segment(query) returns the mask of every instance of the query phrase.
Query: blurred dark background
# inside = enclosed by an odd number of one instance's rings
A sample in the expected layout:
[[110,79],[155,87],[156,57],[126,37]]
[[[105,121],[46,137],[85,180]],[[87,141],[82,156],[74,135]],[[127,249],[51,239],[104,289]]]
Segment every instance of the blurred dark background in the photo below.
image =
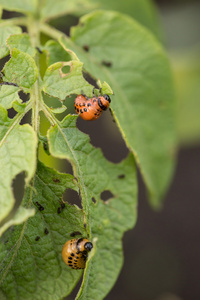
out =
[[[162,28],[155,31],[167,49],[172,65],[177,95],[177,121],[179,148],[177,155],[177,165],[171,186],[164,200],[163,209],[159,212],[153,211],[148,203],[145,188],[139,173],[138,172],[139,190],[138,217],[137,223],[134,229],[125,233],[123,240],[124,250],[124,265],[115,286],[105,299],[110,300],[132,299],[137,300],[200,300],[200,203],[200,186],[199,182],[200,174],[200,41],[200,1],[178,0],[174,1],[156,0],[158,18],[156,22]],[[126,156],[128,151],[114,122],[108,111],[103,114],[101,118],[91,124],[78,119],[78,127],[83,131],[89,134],[93,145],[101,148],[106,158],[114,162],[118,162]],[[124,12],[133,16],[131,9],[131,0],[121,1],[116,0],[112,8],[113,0],[101,1],[111,9],[120,9]],[[60,30],[63,25],[63,18],[54,23]],[[69,23],[75,25],[79,19],[70,16]],[[47,159],[41,151],[40,156],[43,160]],[[49,160],[48,164],[52,166],[56,163]],[[76,293],[74,292],[68,299],[73,299]],[[65,33],[69,31],[65,25]],[[13,16],[9,12],[8,17]],[[47,126],[43,122],[43,127]]]

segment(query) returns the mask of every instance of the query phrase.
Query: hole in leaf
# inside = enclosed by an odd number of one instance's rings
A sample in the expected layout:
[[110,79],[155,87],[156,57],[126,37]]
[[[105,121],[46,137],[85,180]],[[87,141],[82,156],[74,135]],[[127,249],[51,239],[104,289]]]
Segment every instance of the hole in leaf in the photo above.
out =
[[21,125],[28,123],[31,124],[32,115],[32,111],[30,110],[29,112],[25,114],[25,115],[20,122]]
[[2,19],[8,19],[17,17],[21,17],[25,15],[23,14],[18,12],[12,11],[3,10]]
[[[5,58],[0,59],[0,70],[3,70],[2,69],[6,62],[8,62],[11,57],[9,56],[11,55],[8,55],[4,57]],[[2,75],[2,71],[1,71],[1,75]]]
[[18,92],[18,94],[21,100],[23,100],[23,102],[25,102],[29,100],[30,99],[30,95],[31,94],[27,93],[28,94],[24,93],[22,90]]
[[24,193],[25,172],[20,172],[22,173],[17,174],[15,178],[13,179],[12,186],[14,196],[15,200],[15,202],[14,206],[12,210],[9,214],[0,224],[0,226],[7,222],[11,219],[12,219],[20,205],[22,201]]
[[62,68],[62,73],[67,74],[70,72],[70,66],[68,65],[64,66]]
[[78,206],[78,207],[82,209],[81,201],[79,196],[77,192],[71,189],[66,189],[66,190],[63,195],[63,201],[68,203],[72,205],[74,205],[74,204]]
[[12,183],[12,186],[15,199],[16,199],[15,206],[14,208],[17,209],[21,203],[24,193],[24,188],[25,176],[25,172],[22,172],[18,174],[14,179]]
[[94,121],[86,121],[79,118],[77,120],[77,126],[82,132],[87,133],[90,137],[90,141],[92,145],[96,147],[100,147],[106,159],[110,160],[112,162],[116,163],[122,160],[128,155],[129,151],[125,143],[117,126],[113,121],[113,118],[108,110],[103,112],[100,118]]
[[8,117],[12,119],[13,118],[14,118],[17,113],[13,108],[11,108],[7,110],[8,112]]
[[51,20],[49,22],[50,25],[63,32],[68,35],[70,35],[70,30],[71,26],[74,26],[78,24],[79,20],[80,19],[76,16],[71,15],[69,14],[66,20],[66,16],[61,16]]
[[90,76],[90,74],[85,71],[83,71],[83,76],[85,80],[91,84],[96,88],[98,89],[98,87],[95,80]]
[[109,199],[114,197],[114,196],[110,190],[104,190],[101,194],[100,196],[103,201],[108,201]]

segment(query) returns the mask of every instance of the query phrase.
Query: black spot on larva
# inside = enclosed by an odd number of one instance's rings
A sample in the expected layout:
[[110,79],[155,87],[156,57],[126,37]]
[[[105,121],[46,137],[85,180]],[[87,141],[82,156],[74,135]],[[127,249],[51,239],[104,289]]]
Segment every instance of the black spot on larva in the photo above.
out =
[[77,262],[76,258],[75,260],[74,258],[74,262]]
[[78,107],[76,111],[79,112],[79,111]]
[[80,113],[83,113],[83,111],[84,110],[80,109]]
[[89,46],[88,45],[84,45],[83,48],[87,53],[89,50]]
[[68,265],[71,267],[73,267],[73,265],[71,264]]
[[81,105],[83,104],[79,103],[79,107],[83,106]]
[[70,257],[68,257],[69,260],[73,260],[72,259],[71,255]]
[[82,105],[85,106],[85,102],[84,101]]
[[81,235],[81,232],[77,231],[74,232],[70,234],[71,237],[75,237],[77,235]]
[[40,240],[40,236],[37,236],[35,239],[35,241],[39,241]]
[[76,256],[76,259],[79,259],[79,256]]
[[92,198],[92,202],[95,204],[97,201],[93,196]]
[[87,108],[84,108],[84,111],[87,112]]
[[44,233],[47,235],[49,232],[47,228],[45,228]]
[[118,178],[121,179],[125,178],[125,174],[122,174],[118,175]]
[[60,180],[56,178],[51,179],[54,181],[52,182],[59,183],[60,183]]
[[71,256],[74,257],[75,256],[74,253],[71,253]]
[[96,101],[96,99],[93,99],[93,103],[97,102]]

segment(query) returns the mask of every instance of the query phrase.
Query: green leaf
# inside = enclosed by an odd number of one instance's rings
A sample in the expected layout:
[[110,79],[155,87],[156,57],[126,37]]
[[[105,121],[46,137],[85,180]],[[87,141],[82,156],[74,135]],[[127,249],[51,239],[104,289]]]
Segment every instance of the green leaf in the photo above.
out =
[[63,48],[58,42],[51,40],[50,40],[45,44],[44,49],[48,51],[47,62],[48,66],[53,64],[57,62],[66,61],[70,61],[71,59],[71,57],[69,53],[63,49]]
[[[81,89],[87,94],[92,94],[93,86],[88,83],[83,77],[82,72],[83,64],[79,61],[74,60],[69,62],[58,62],[48,67],[45,73],[44,78],[43,88],[44,92],[52,96],[59,98],[63,101],[68,95],[75,94],[81,94]],[[67,66],[67,70],[63,69]]]
[[22,103],[16,100],[15,100],[12,104],[15,111],[20,112],[18,113],[23,113],[26,107],[26,103]]
[[37,143],[35,134],[31,126],[27,124],[19,126],[15,119],[12,120],[7,117],[7,111],[2,107],[0,107],[0,166],[1,164],[0,173],[0,221],[2,221],[9,213],[12,209],[15,201],[14,198],[11,185],[12,185],[12,181],[16,175],[25,170],[27,176],[26,179],[26,183],[28,183],[33,175],[35,170],[36,148]]
[[7,41],[7,45],[10,47],[11,53],[14,48],[15,48],[28,54],[31,56],[34,56],[36,51],[36,49],[32,47],[30,39],[30,37],[27,33],[23,33],[21,34],[16,34],[9,37]]
[[113,89],[112,91],[111,87],[108,85],[109,84],[104,81],[101,85],[101,81],[99,80],[98,79],[97,84],[101,90],[102,94],[106,94],[110,95],[113,94]]
[[1,44],[0,51],[0,59],[4,57],[10,53],[9,49],[6,43],[7,40],[10,35],[15,34],[20,34],[22,31],[20,27],[14,26],[5,26],[5,25],[0,27],[0,46]]
[[[122,162],[118,164],[114,164],[107,161],[103,156],[101,151],[93,147],[89,142],[89,137],[76,128],[76,122],[77,116],[72,116],[68,115],[60,124],[52,127],[48,132],[49,146],[50,153],[55,157],[69,159],[72,165],[74,173],[78,181],[82,199],[82,205],[86,220],[86,227],[95,245],[93,256],[87,266],[84,276],[83,285],[80,291],[80,299],[103,299],[112,287],[116,280],[122,265],[122,247],[121,240],[123,232],[133,227],[136,219],[136,211],[137,189],[135,164],[132,155]],[[105,202],[101,200],[103,191],[110,191],[112,197]]]
[[155,3],[151,0],[128,0],[121,2],[123,1],[109,0],[110,1],[104,0],[95,0],[96,3],[99,3],[101,8],[106,9],[118,11],[122,13],[128,14],[144,26],[153,32],[157,37],[157,38],[162,39],[161,25],[159,19],[158,12]]
[[4,108],[8,109],[12,107],[12,103],[15,101],[21,102],[19,101],[21,101],[18,94],[19,90],[19,88],[14,86],[8,85],[3,85],[1,86],[0,87],[0,106],[1,104]]
[[30,217],[34,216],[35,212],[35,210],[33,209],[25,209],[24,207],[20,207],[17,211],[12,219],[7,222],[1,227],[0,228],[0,238],[4,232],[10,227],[14,225],[18,225],[24,222]]
[[177,119],[179,143],[183,146],[189,146],[198,144],[200,140],[200,117],[199,119],[200,103],[199,99],[200,91],[200,84],[199,86],[200,78],[200,48],[197,47],[196,51],[188,51],[181,53],[173,54],[171,57],[173,64],[173,68],[176,85],[176,91],[178,100]]
[[80,14],[84,12],[89,9],[94,8],[94,5],[91,4],[91,1],[87,0],[75,0],[71,1],[59,0],[56,1],[52,0],[47,0],[49,1],[45,1],[44,4],[41,9],[41,18],[46,20],[68,14]]
[[51,107],[51,111],[55,114],[59,114],[64,112],[65,110],[66,112],[67,107],[64,105],[60,106],[62,107],[52,108]]
[[21,87],[28,88],[29,88],[33,85],[36,80],[38,76],[38,70],[35,63],[34,59],[28,54],[21,51],[15,48],[14,48],[12,52],[12,56],[10,60],[5,64],[3,71],[5,76],[5,80],[10,82],[15,83]]
[[3,8],[10,11],[16,11],[21,13],[24,12],[24,13],[33,12],[36,10],[38,2],[38,0],[13,0],[0,0],[0,6],[1,4]]
[[[168,59],[161,46],[153,36],[131,18],[116,12],[98,11],[85,16],[80,19],[80,24],[72,29],[71,34],[71,41],[65,37],[61,38],[62,45],[75,51],[79,58],[84,64],[85,69],[93,76],[101,80],[105,80],[112,88],[115,96],[111,97],[111,105],[116,121],[129,148],[134,154],[139,167],[149,192],[151,202],[154,207],[158,207],[171,179],[174,167],[174,156],[176,139],[175,128],[174,105],[174,92],[171,72]],[[83,50],[87,48],[88,52]]]
[[29,219],[22,225],[16,226],[7,231],[2,237],[0,245],[0,269],[2,270],[0,274],[0,294],[6,295],[6,299],[30,300],[33,299],[47,299],[52,300],[61,299],[72,291],[77,282],[81,278],[82,271],[70,269],[63,261],[61,256],[62,248],[65,242],[73,237],[69,236],[74,232],[80,232],[80,236],[86,236],[83,213],[77,206],[73,206],[66,203],[59,215],[57,209],[61,207],[62,199],[62,195],[66,188],[72,189],[78,192],[76,181],[72,175],[66,174],[61,174],[44,166],[39,162],[37,172],[32,181],[30,186],[26,189],[23,206],[27,208],[34,208],[36,212],[35,216]]

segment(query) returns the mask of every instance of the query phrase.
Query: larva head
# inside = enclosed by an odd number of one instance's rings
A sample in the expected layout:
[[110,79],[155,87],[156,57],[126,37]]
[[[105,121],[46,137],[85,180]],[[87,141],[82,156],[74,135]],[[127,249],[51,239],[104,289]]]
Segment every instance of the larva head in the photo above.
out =
[[101,100],[97,102],[99,103],[99,107],[100,106],[102,110],[106,110],[109,106],[111,101],[110,97],[106,94],[105,94],[102,96],[97,97]]
[[83,238],[79,238],[81,239],[78,239],[77,244],[77,249],[81,252],[86,251],[88,252],[89,250],[90,252],[93,247],[92,243],[87,239]]

